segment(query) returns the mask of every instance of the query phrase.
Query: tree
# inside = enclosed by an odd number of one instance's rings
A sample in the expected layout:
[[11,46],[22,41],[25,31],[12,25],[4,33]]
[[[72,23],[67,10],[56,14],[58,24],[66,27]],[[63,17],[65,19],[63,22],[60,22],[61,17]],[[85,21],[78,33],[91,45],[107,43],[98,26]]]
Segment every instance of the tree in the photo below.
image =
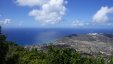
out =
[[5,36],[0,34],[0,64],[5,64],[5,57],[7,53],[8,47],[6,44],[6,40],[5,42],[6,38]]

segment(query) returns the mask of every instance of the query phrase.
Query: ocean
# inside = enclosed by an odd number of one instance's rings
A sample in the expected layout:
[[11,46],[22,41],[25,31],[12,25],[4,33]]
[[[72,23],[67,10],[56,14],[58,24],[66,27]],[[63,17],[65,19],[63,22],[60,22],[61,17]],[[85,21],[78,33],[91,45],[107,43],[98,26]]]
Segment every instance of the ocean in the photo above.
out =
[[63,37],[66,36],[73,34],[81,34],[96,33],[113,33],[113,29],[81,29],[67,28],[11,28],[9,29],[2,29],[2,32],[5,36],[6,34],[7,40],[8,41],[12,41],[20,45],[27,45],[38,44],[47,43],[54,42],[54,41]]

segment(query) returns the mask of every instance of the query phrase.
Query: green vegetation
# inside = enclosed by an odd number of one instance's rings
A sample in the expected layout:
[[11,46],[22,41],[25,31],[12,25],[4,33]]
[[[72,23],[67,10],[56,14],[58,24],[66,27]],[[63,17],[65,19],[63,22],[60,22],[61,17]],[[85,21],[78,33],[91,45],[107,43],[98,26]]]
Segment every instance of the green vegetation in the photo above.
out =
[[95,57],[82,57],[76,50],[68,48],[60,48],[54,47],[51,45],[49,45],[47,50],[45,51],[42,50],[40,51],[36,49],[34,49],[30,50],[18,45],[12,42],[7,42],[5,39],[7,38],[3,35],[0,35],[0,64],[113,64],[113,58],[110,58],[112,59],[108,62],[105,62],[107,61],[103,58],[99,57],[93,58]]

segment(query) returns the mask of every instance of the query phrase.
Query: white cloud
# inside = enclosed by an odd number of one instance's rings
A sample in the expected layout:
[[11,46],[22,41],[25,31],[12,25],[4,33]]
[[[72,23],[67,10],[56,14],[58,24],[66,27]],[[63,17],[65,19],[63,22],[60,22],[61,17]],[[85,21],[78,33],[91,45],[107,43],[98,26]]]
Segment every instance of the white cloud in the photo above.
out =
[[81,27],[85,25],[85,23],[84,23],[79,20],[76,20],[72,22],[72,26],[77,27]]
[[16,3],[21,6],[31,6],[29,7],[36,6],[40,6],[47,2],[49,0],[16,0]]
[[16,0],[16,1],[19,5],[26,6],[36,6],[40,8],[41,9],[36,8],[38,9],[34,9],[29,12],[29,16],[33,16],[34,17],[36,21],[38,21],[42,23],[48,23],[52,24],[57,23],[63,19],[61,18],[65,15],[66,9],[65,5],[68,3],[66,0]]
[[22,21],[21,23],[20,21],[18,24],[19,27],[22,27],[23,25]]
[[3,19],[5,20],[0,20],[0,25],[5,25],[11,23],[11,19]]
[[93,17],[92,20],[93,18],[93,22],[102,23],[104,23],[110,21],[109,17],[108,16],[108,15],[113,13],[113,7],[110,8],[106,6],[104,7],[100,7],[102,8],[98,11],[97,12]]

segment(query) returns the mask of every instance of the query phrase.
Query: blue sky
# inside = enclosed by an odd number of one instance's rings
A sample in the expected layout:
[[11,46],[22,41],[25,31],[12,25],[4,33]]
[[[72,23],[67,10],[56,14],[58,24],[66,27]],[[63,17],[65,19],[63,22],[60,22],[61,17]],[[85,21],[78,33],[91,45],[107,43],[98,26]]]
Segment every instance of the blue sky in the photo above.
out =
[[53,28],[112,28],[113,26],[113,0],[0,0],[0,22],[3,27],[8,28],[30,28],[34,27]]

